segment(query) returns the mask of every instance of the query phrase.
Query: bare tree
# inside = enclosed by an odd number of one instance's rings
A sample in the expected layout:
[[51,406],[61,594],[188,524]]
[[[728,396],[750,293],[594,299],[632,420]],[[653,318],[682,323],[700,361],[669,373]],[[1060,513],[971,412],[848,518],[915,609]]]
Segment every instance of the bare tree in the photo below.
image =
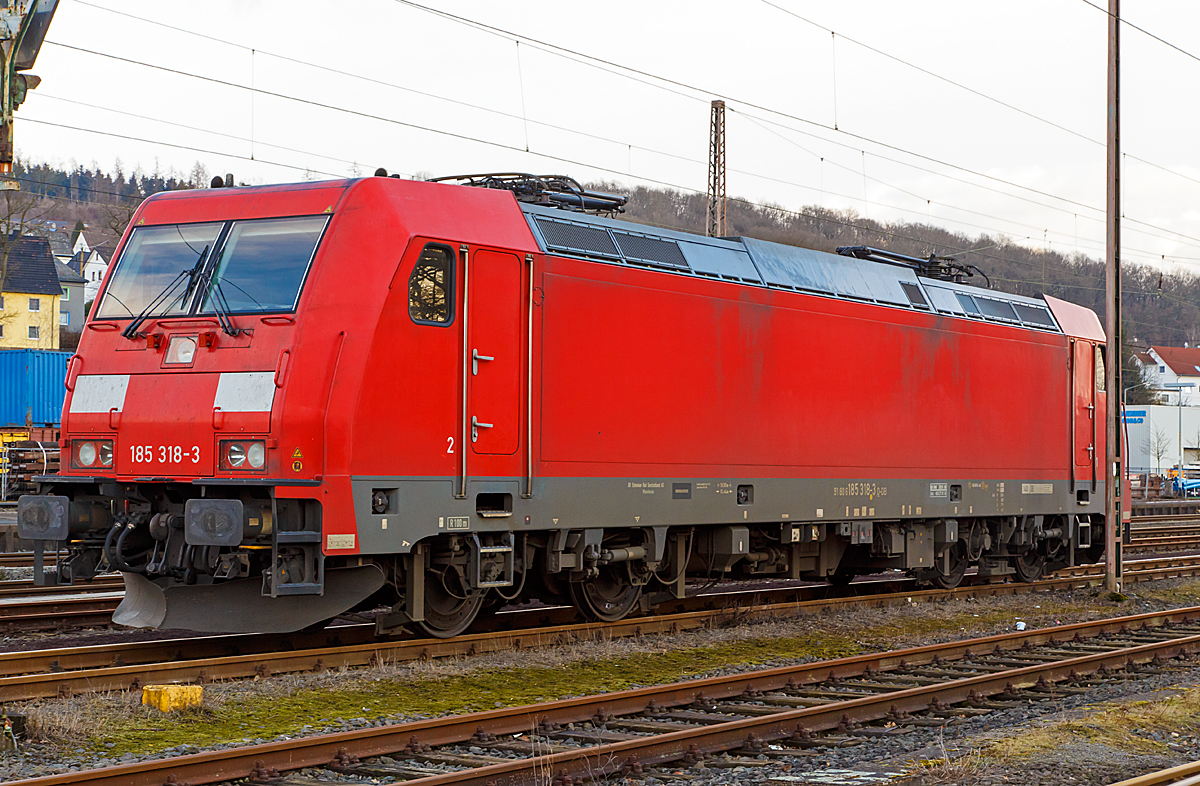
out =
[[55,205],[55,201],[32,191],[0,190],[0,250],[0,292],[5,291],[10,254],[22,237],[29,233],[49,214]]
[[119,239],[123,236],[124,232],[141,202],[142,198],[128,198],[122,202],[105,204],[103,208],[105,212],[105,228],[115,237]]
[[[0,293],[6,292],[10,255],[21,239],[35,229],[41,228],[41,223],[51,212],[56,204],[54,199],[43,196],[38,183],[34,183],[25,190],[0,190]],[[17,317],[16,304],[3,303],[4,308],[0,308],[0,329],[6,328]]]
[[1155,424],[1150,424],[1151,426],[1147,433],[1144,444],[1144,448],[1151,457],[1155,460],[1156,474],[1161,474],[1161,461],[1168,454],[1170,447],[1170,435],[1165,427]]
[[190,172],[188,177],[188,181],[193,188],[204,188],[208,186],[210,179],[210,175],[206,166],[201,162],[197,160]]

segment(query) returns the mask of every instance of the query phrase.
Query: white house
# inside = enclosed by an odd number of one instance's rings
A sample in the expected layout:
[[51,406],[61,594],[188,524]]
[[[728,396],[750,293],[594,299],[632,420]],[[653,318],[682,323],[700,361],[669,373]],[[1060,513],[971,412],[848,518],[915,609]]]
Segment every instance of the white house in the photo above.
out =
[[[1164,402],[1171,405],[1200,405],[1200,347],[1185,347],[1151,346],[1144,352],[1137,353],[1137,359],[1142,366],[1144,378],[1149,386],[1160,391]],[[1180,389],[1179,385],[1190,386]]]
[[94,300],[109,263],[99,251],[94,249],[78,252],[72,257],[69,267],[79,273],[85,280],[83,297],[85,303]]

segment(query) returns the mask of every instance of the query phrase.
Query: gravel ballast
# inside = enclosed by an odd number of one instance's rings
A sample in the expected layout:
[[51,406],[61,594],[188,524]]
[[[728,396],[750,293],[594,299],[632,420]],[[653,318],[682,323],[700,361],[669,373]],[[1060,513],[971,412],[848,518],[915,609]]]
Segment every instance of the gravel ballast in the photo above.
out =
[[[203,724],[206,717],[248,703],[271,703],[308,692],[379,691],[397,684],[411,684],[539,666],[564,671],[620,659],[654,658],[672,652],[792,638],[849,642],[868,652],[1010,632],[1022,621],[1032,628],[1200,604],[1200,580],[1182,579],[1133,586],[1128,602],[1113,603],[1094,590],[1052,592],[873,608],[857,608],[767,623],[742,623],[732,627],[666,636],[582,642],[543,649],[419,663],[385,664],[366,669],[291,675],[205,686],[205,706],[179,723]],[[920,772],[927,783],[1102,784],[1142,771],[1200,758],[1200,738],[1180,736],[1165,755],[1096,750],[1084,743],[1019,762],[998,764],[979,752],[1001,730],[1020,729],[1121,697],[1200,684],[1200,666],[1192,665],[1105,684],[1090,693],[1051,698],[1030,706],[995,712],[941,729],[919,727],[909,734],[838,749],[818,749],[753,767],[706,767],[686,770],[689,782],[720,784],[836,782],[835,769],[880,769]],[[429,716],[420,706],[382,716],[365,713],[331,717],[320,711],[287,735],[270,728],[245,728],[245,733],[202,748],[187,743],[115,753],[121,747],[107,737],[153,718],[135,694],[111,693],[9,707],[28,713],[32,738],[23,741],[18,754],[0,754],[0,781],[282,739],[400,722]],[[752,663],[731,663],[685,676],[697,678],[819,659],[810,657],[778,658]],[[949,765],[919,766],[943,758],[946,752],[952,753]]]

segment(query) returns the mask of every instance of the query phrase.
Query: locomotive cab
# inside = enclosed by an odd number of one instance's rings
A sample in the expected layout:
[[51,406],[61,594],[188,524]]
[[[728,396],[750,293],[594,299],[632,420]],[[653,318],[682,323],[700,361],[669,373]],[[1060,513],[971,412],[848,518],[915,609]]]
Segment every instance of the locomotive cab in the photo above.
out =
[[[23,536],[67,547],[53,580],[68,582],[91,579],[101,567],[123,571],[128,593],[114,620],[123,624],[203,630],[288,630],[332,617],[378,590],[384,578],[374,566],[327,570],[322,548],[322,508],[319,498],[294,492],[318,486],[320,469],[313,453],[322,420],[310,396],[329,381],[296,379],[293,387],[308,388],[310,401],[285,400],[303,317],[299,302],[311,280],[341,187],[306,191],[269,211],[255,209],[256,188],[199,200],[173,194],[147,200],[132,223],[90,315],[79,353],[69,363],[61,446],[63,472],[44,480],[44,493],[19,500],[18,520]],[[202,609],[198,615],[169,615],[171,594],[181,588],[193,594],[179,609]],[[250,604],[249,597],[277,599],[272,607]],[[280,448],[285,432],[290,450]]]

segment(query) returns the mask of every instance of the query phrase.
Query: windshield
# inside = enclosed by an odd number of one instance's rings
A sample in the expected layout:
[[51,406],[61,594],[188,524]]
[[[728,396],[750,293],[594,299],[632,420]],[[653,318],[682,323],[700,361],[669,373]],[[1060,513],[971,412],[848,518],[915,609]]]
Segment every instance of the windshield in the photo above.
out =
[[327,221],[326,217],[307,217],[235,222],[217,257],[217,267],[200,309],[200,313],[213,313],[216,299],[231,312],[288,311],[293,309],[318,241]]
[[[213,246],[223,226],[222,222],[136,228],[121,258],[97,313],[99,317],[125,317],[138,315],[178,277],[195,266],[205,248]],[[166,299],[150,316],[185,314],[188,306],[184,301],[186,286],[177,286],[175,295]]]
[[320,216],[145,227],[135,228],[120,258],[96,315],[101,319],[139,316],[161,296],[163,300],[144,314],[148,317],[176,316],[196,313],[293,311],[328,216]]

